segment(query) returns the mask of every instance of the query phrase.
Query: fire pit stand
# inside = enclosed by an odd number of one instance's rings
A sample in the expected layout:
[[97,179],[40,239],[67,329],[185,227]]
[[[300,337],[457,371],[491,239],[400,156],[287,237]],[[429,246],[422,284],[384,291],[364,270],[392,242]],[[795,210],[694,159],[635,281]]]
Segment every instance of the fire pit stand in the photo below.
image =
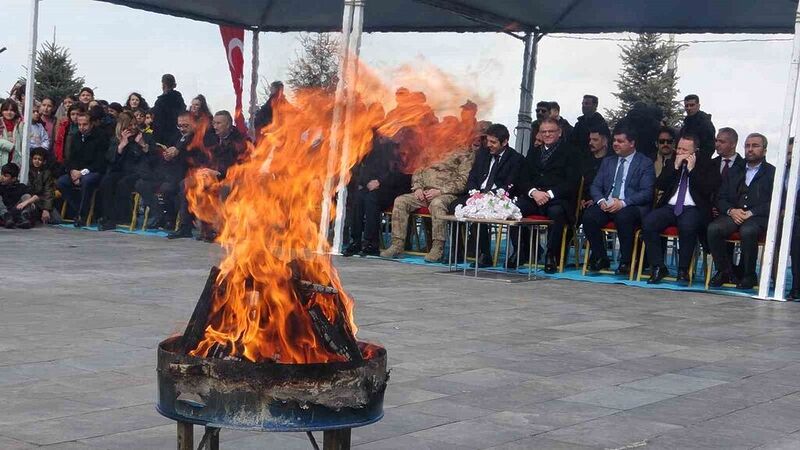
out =
[[319,449],[311,431],[323,431],[323,450],[345,450],[350,448],[351,429],[376,422],[383,417],[383,399],[388,379],[385,348],[360,341],[358,347],[364,358],[359,361],[301,364],[256,363],[242,360],[199,357],[185,354],[181,350],[181,339],[178,335],[161,342],[158,349],[158,398],[157,409],[160,414],[177,422],[177,450],[194,450],[193,427],[197,425],[205,427],[205,432],[199,444],[199,449],[218,450],[220,429],[278,432],[307,432],[314,448]]

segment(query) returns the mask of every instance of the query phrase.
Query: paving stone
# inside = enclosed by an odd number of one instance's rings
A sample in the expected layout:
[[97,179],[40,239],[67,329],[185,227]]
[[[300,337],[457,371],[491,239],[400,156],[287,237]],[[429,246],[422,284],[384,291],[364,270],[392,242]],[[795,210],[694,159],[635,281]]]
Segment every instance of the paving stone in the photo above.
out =
[[474,419],[467,421],[456,422],[412,433],[411,436],[429,440],[439,441],[460,446],[462,448],[478,449],[513,441],[536,434],[527,430]]
[[726,384],[725,381],[716,380],[705,378],[701,378],[675,374],[664,374],[620,385],[620,387],[639,390],[659,392],[669,394],[678,395],[682,395],[702,390],[714,386]]
[[562,398],[563,401],[571,402],[584,403],[609,408],[622,410],[635,408],[647,404],[653,403],[673,397],[673,395],[664,393],[643,391],[612,386],[598,389]]
[[618,414],[622,416],[686,426],[694,424],[725,415],[744,408],[740,401],[727,399],[705,400],[696,400],[685,397],[676,397],[627,410]]
[[486,387],[498,387],[516,384],[529,380],[533,377],[528,374],[495,368],[484,368],[480,369],[474,369],[444,376],[438,378],[444,381]]
[[671,431],[684,428],[676,425],[637,419],[623,416],[613,415],[549,432],[541,435],[542,437],[558,441],[582,445],[594,446],[599,445],[609,448],[620,448],[624,447],[631,448],[643,447],[649,438]]

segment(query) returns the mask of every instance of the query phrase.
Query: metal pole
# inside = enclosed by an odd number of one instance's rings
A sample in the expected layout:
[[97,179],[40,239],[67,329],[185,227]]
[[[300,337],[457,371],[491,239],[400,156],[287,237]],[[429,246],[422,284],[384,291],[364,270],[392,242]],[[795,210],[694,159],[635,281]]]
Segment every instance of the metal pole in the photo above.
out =
[[259,41],[260,29],[254,29],[252,38],[251,74],[250,93],[250,101],[249,112],[250,116],[249,121],[249,129],[252,136],[254,139],[259,130],[255,130],[255,115],[258,109],[258,94],[257,89],[259,78],[258,74],[259,70]]
[[542,35],[537,32],[532,33],[528,32],[525,36],[525,42],[523,68],[522,80],[520,88],[520,106],[518,116],[518,123],[516,129],[516,139],[515,146],[516,150],[526,156],[532,140],[532,123],[533,93],[537,63],[538,43]]
[[20,182],[27,183],[29,166],[29,148],[30,133],[35,87],[35,72],[36,56],[38,44],[38,12],[39,0],[31,0],[30,37],[29,48],[28,71],[26,85],[23,134],[22,146],[20,150]]
[[355,105],[355,100],[357,91],[358,73],[361,40],[363,28],[364,10],[366,0],[353,0],[353,14],[352,29],[349,46],[350,54],[348,58],[347,71],[346,110],[344,128],[344,136],[339,167],[337,191],[337,201],[332,252],[337,254],[341,252],[344,236],[344,224],[346,212],[347,191],[346,184],[348,178],[350,166],[349,161],[350,157],[351,133],[351,127]]
[[[773,263],[773,259],[777,236],[778,223],[780,219],[781,201],[784,188],[785,163],[786,153],[791,130],[791,124],[795,109],[795,102],[800,72],[800,4],[799,2],[795,17],[795,30],[793,48],[784,106],[781,136],[778,149],[778,158],[775,165],[776,169],[774,179],[769,218],[757,297],[763,299],[768,299]],[[782,253],[788,252],[792,221],[790,217],[784,225],[782,247],[787,247]],[[774,297],[777,300],[784,300],[783,286],[785,282],[785,276],[779,276],[780,283],[776,282]],[[792,210],[787,198],[786,211],[793,217],[794,195],[790,191]],[[793,161],[794,175],[794,181],[797,182],[797,161]],[[778,265],[779,270],[785,270],[785,265]],[[793,159],[798,159],[796,155]]]
[[338,134],[344,111],[345,82],[348,57],[349,53],[350,37],[352,29],[354,9],[354,3],[350,0],[345,0],[344,5],[341,50],[338,73],[338,80],[336,89],[333,116],[330,137],[329,152],[327,164],[327,176],[324,184],[321,213],[319,228],[318,253],[325,251],[325,244],[327,244],[330,221],[331,198],[339,143]]

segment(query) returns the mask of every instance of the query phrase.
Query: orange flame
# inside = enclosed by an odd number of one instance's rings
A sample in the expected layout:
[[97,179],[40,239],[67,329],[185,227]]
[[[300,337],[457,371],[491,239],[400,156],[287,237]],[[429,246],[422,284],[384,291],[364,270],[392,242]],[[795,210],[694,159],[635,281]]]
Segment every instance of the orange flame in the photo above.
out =
[[[453,152],[467,148],[472,137],[475,116],[462,120],[447,116],[441,123],[436,120],[433,110],[418,98],[408,109],[400,105],[385,117],[383,100],[392,96],[387,84],[362,65],[356,90],[356,103],[347,127],[338,127],[337,136],[331,136],[334,100],[327,91],[310,89],[295,92],[294,106],[288,103],[276,104],[273,123],[261,131],[263,137],[243,162],[229,169],[223,181],[201,170],[194,173],[194,183],[187,183],[187,198],[198,220],[222,224],[217,240],[226,252],[220,267],[219,285],[223,287],[214,298],[204,339],[190,354],[205,357],[215,345],[226,346],[235,355],[253,361],[271,360],[283,363],[310,363],[343,361],[344,357],[327,349],[315,332],[307,308],[317,304],[331,323],[339,315],[344,317],[349,333],[355,336],[357,329],[353,317],[354,301],[344,290],[329,255],[327,242],[322,243],[327,254],[314,253],[318,243],[323,189],[330,153],[335,152],[337,162],[341,152],[331,146],[332,142],[349,142],[347,167],[352,167],[371,150],[375,130],[384,135],[399,139],[412,168],[443,159]],[[338,289],[341,301],[339,305],[329,296],[316,294],[304,305],[294,285],[293,276]],[[404,128],[413,134],[413,139],[402,138]],[[455,90],[451,95],[461,95],[463,91]]]

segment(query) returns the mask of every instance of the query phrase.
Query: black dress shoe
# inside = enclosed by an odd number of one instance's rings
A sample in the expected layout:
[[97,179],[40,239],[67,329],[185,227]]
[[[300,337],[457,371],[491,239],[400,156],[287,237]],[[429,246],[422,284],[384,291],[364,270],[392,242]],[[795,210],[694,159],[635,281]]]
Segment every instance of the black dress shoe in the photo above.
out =
[[722,286],[723,284],[730,283],[733,279],[732,274],[727,271],[717,271],[711,279],[708,286],[717,288]]
[[651,270],[651,274],[648,280],[647,279],[647,284],[657,284],[666,276],[668,276],[668,269],[664,266],[660,265],[652,268]]
[[800,301],[800,288],[797,288],[793,287],[789,292],[787,296],[786,297],[787,300],[791,300]]
[[737,289],[743,289],[747,290],[751,289],[757,285],[758,281],[755,275],[747,275],[742,277],[736,285]]
[[690,281],[689,273],[687,269],[679,269],[677,274],[676,281],[679,283],[687,283],[687,285]]
[[78,217],[74,220],[73,225],[76,228],[80,228],[86,225],[85,221],[82,218]]
[[116,229],[117,225],[115,222],[108,220],[102,220],[98,226],[98,230],[101,231],[106,231]]
[[178,230],[172,233],[168,234],[167,238],[169,239],[190,238],[192,237],[192,228],[190,227],[180,227]]
[[494,265],[492,258],[487,255],[483,254],[478,260],[478,267],[481,268],[493,267]]
[[618,267],[615,272],[616,275],[623,275],[628,276],[630,275],[630,271],[631,269],[629,264],[625,263],[621,263]]
[[350,257],[361,252],[361,248],[362,249],[360,244],[352,243],[345,248],[342,253],[342,256],[346,257]]
[[589,266],[589,270],[593,272],[598,272],[602,270],[610,269],[610,260],[607,258],[601,258],[590,262]]
[[374,244],[368,244],[364,246],[363,247],[359,255],[363,257],[368,256],[379,256],[380,252],[380,250],[378,246]]
[[544,272],[547,274],[555,274],[558,270],[558,263],[555,257],[550,256],[552,255],[547,254],[545,259]]

